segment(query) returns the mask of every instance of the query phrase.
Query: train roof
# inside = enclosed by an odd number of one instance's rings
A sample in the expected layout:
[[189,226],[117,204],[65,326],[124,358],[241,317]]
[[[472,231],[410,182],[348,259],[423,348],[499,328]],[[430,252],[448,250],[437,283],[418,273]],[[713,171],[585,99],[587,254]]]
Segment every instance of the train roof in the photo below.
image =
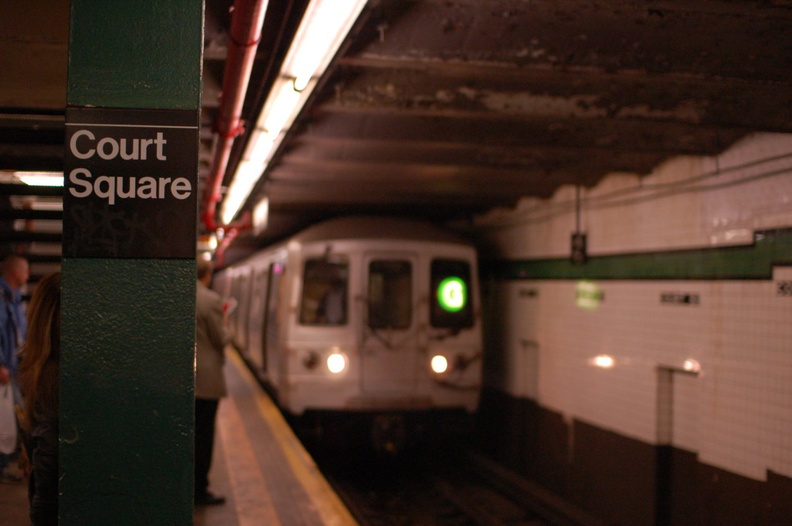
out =
[[358,240],[363,239],[381,240],[386,239],[404,239],[472,245],[470,241],[459,235],[445,230],[431,223],[422,221],[395,217],[369,216],[352,216],[331,219],[309,227],[294,236],[293,240],[303,243],[309,242],[352,239]]

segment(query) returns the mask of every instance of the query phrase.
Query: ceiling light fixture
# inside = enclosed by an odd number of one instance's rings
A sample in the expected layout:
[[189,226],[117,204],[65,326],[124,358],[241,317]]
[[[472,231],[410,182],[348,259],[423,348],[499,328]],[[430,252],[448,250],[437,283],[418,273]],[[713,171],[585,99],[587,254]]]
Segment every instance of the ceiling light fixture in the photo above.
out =
[[[30,186],[43,186],[60,187],[64,186],[64,176],[62,172],[45,172],[23,171],[12,171],[10,174],[12,180],[15,179],[24,183]],[[3,172],[3,174],[8,174],[8,172]]]
[[365,5],[367,0],[311,0],[284,61],[278,77],[268,95],[227,192],[221,211],[222,221],[226,224],[231,223],[244,203],[278,147],[315,87],[319,77],[323,74]]
[[269,199],[265,196],[255,206],[252,218],[254,232],[258,235],[265,230],[268,223],[269,207]]

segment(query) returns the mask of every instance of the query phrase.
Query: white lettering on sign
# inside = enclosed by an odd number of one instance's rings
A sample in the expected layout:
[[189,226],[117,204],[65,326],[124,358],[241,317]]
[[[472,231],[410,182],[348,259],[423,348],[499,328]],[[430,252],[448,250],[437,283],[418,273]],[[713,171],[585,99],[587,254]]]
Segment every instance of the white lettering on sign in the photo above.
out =
[[90,171],[84,168],[76,168],[69,173],[69,180],[73,186],[68,190],[74,197],[85,198],[93,194],[108,201],[109,205],[114,205],[117,199],[164,199],[170,196],[180,200],[186,199],[191,195],[192,189],[191,183],[188,179],[181,177],[174,179],[168,178],[157,178],[146,176],[139,178],[100,175],[94,179]]
[[164,153],[164,147],[167,142],[162,132],[157,132],[155,139],[144,139],[136,138],[132,139],[124,138],[103,137],[97,141],[95,136],[90,130],[80,130],[71,137],[70,144],[70,151],[77,159],[88,159],[96,155],[105,160],[111,160],[119,157],[123,160],[147,160],[149,156],[149,147],[154,146],[156,160],[163,161],[167,159]]

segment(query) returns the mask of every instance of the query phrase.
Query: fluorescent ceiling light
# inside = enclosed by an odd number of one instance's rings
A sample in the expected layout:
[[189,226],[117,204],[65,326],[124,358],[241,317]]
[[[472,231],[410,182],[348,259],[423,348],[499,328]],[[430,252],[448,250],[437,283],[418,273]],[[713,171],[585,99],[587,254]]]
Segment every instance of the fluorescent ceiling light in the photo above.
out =
[[53,172],[3,171],[1,179],[5,182],[22,182],[30,186],[45,186],[62,187],[64,183],[63,179],[64,177],[62,172]]
[[[265,102],[240,163],[229,186],[229,190],[222,204],[221,216],[225,224],[231,223],[269,162],[272,154],[278,147],[316,85],[317,80],[324,72],[365,5],[367,0],[312,0],[308,6],[281,68],[280,73]],[[255,173],[255,180],[250,184],[251,173]]]
[[35,175],[27,175],[19,176],[24,183],[31,186],[57,186],[61,187],[64,186],[64,181],[63,174],[53,175],[37,174]]
[[261,166],[253,163],[247,160],[242,160],[239,164],[233,182],[229,187],[223,202],[222,219],[224,224],[230,224],[254,186],[261,174]]
[[365,3],[359,0],[325,0],[311,2],[296,34],[289,52],[284,61],[282,72],[287,76],[295,79],[297,85],[307,85],[308,79],[325,70],[336,51],[340,46]]
[[255,234],[259,234],[265,230],[268,223],[269,205],[269,201],[267,197],[262,198],[254,208],[252,223]]
[[267,102],[271,102],[262,113],[259,120],[259,128],[264,130],[267,136],[274,141],[283,129],[291,125],[291,121],[296,115],[298,108],[302,106],[301,101],[301,91],[296,91],[293,80],[280,78],[276,81]]
[[61,198],[48,198],[40,197],[35,199],[28,203],[29,207],[34,210],[42,210],[63,211],[63,202]]

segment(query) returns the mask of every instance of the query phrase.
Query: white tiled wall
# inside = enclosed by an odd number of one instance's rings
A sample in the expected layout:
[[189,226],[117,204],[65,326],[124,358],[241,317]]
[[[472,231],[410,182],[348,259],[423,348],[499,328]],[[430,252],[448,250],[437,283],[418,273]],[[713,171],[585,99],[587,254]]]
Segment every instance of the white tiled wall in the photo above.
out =
[[[748,137],[717,157],[698,158],[686,157],[669,160],[649,175],[611,174],[593,189],[582,189],[581,228],[587,232],[589,249],[594,255],[749,243],[751,230],[792,226],[792,134],[760,134]],[[481,234],[496,247],[502,257],[515,258],[565,257],[569,255],[570,235],[575,229],[575,189],[565,186],[549,201],[526,199],[513,210],[500,209],[480,218],[476,223]]]
[[[506,311],[503,330],[506,371],[493,377],[498,387],[517,396],[535,398],[542,406],[649,443],[657,443],[657,366],[681,367],[691,358],[701,363],[701,376],[674,374],[673,445],[699,454],[700,461],[757,479],[765,479],[767,469],[792,477],[792,296],[778,295],[776,281],[605,281],[598,283],[606,297],[595,311],[578,308],[574,281],[500,282],[496,292]],[[792,135],[756,135],[742,141],[715,159],[676,158],[643,179],[628,175],[611,175],[597,187],[586,192],[581,225],[588,234],[590,256],[749,243],[756,228],[792,227]],[[493,212],[479,221],[481,235],[496,245],[502,258],[569,257],[569,236],[574,228],[574,190],[564,188],[552,200],[523,202],[516,210]],[[661,303],[660,296],[669,292],[700,294],[699,305]],[[607,369],[592,365],[598,354],[614,357],[614,367]],[[778,267],[774,280],[792,279],[792,268]]]

